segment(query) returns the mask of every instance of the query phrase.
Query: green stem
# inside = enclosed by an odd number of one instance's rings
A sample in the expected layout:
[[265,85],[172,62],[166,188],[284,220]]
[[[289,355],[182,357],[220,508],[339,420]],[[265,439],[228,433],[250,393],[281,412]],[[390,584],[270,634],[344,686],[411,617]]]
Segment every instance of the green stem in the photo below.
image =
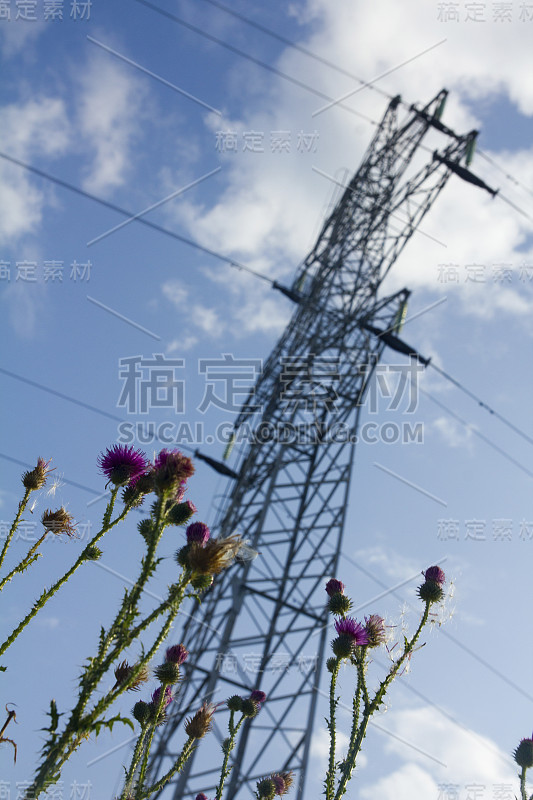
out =
[[124,788],[119,800],[127,800],[128,796],[130,792],[137,766],[142,754],[145,739],[147,731],[147,728],[142,728],[136,743],[130,764],[130,766],[126,776]]
[[[81,564],[85,562],[87,558],[85,554],[86,547],[74,564],[48,591],[44,591],[34,605],[32,609],[19,624],[5,642],[0,647],[0,656],[8,649],[21,632],[44,606],[46,603],[68,580]],[[113,521],[108,521],[89,543],[88,547],[92,547],[104,534],[124,518],[131,507],[127,506],[119,516]],[[110,506],[114,501],[118,487],[113,490]]]
[[351,738],[348,753],[344,763],[343,773],[338,785],[334,800],[339,800],[343,796],[356,764],[356,760],[366,733],[367,728],[372,714],[378,709],[389,686],[403,664],[412,652],[428,619],[429,614],[430,602],[426,602],[425,609],[418,627],[412,639],[406,643],[404,651],[398,661],[394,663],[385,679],[381,683],[371,703],[365,691],[366,685],[364,681],[364,652],[357,662],[359,676],[358,680],[364,693],[364,710],[362,719],[353,743]]
[[172,768],[158,781],[152,786],[137,795],[136,800],[145,800],[152,794],[158,791],[165,786],[168,781],[178,772],[180,772],[191,754],[196,741],[194,738],[189,738],[185,744],[178,759]]
[[163,684],[160,687],[160,695],[155,715],[154,721],[149,728],[147,732],[146,742],[143,750],[144,752],[140,769],[136,794],[142,791],[145,779],[146,771],[148,762],[148,758],[155,731],[158,724],[165,700],[165,694],[167,685]]
[[326,776],[325,792],[326,796],[326,800],[332,800],[335,788],[335,763],[336,747],[336,723],[335,716],[337,701],[335,697],[336,684],[341,661],[340,657],[337,657],[335,665],[331,675],[329,704],[330,702],[330,717],[328,723],[330,735],[329,764]]
[[0,568],[2,565],[9,545],[19,523],[21,516],[25,509],[32,490],[30,489],[26,489],[23,499],[20,501],[18,511],[12,525],[1,552],[0,557]]
[[526,777],[527,767],[522,767],[520,775],[520,788],[521,796],[522,800],[528,800],[527,796],[526,785]]
[[19,563],[0,583],[0,591],[8,581],[17,573],[24,571],[34,558],[32,560],[32,555],[44,540],[49,532],[46,529],[44,533],[40,538],[30,549],[24,558]]
[[89,676],[84,682],[84,688],[62,735],[51,749],[49,754],[41,766],[30,789],[37,798],[50,780],[50,775],[58,775],[60,769],[80,744],[82,740],[91,730],[96,720],[133,682],[142,669],[152,658],[168,634],[183,599],[189,576],[184,574],[179,584],[179,591],[170,606],[171,610],[155,641],[150,649],[135,666],[127,683],[103,696],[91,711],[83,717],[82,714],[92,693],[99,681],[122,651],[130,645],[135,638],[135,629],[129,632],[125,639],[115,646],[100,665],[98,671]]
[[234,748],[236,736],[245,718],[243,716],[237,725],[234,727],[233,723],[234,717],[234,711],[230,711],[229,727],[230,735],[228,746],[224,751],[224,758],[221,770],[221,775],[219,783],[216,790],[215,800],[221,800],[224,784],[231,771],[232,767],[228,767],[229,758],[230,754]]

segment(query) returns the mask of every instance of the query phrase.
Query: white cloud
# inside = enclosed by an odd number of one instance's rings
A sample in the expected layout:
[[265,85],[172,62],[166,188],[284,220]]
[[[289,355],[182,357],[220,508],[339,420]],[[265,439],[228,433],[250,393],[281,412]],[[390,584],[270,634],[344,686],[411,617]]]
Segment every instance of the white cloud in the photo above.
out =
[[408,760],[402,766],[383,776],[375,784],[362,786],[360,792],[362,798],[380,797],[384,800],[408,797],[412,800],[425,800],[429,797],[438,797],[438,784],[458,784],[460,800],[465,800],[467,794],[466,785],[476,783],[486,787],[488,796],[492,796],[494,785],[510,784],[513,793],[518,791],[517,769],[508,755],[499,749],[492,740],[470,729],[462,727],[440,715],[436,709],[429,707],[391,712],[387,715],[387,728],[394,736],[384,738],[384,747],[386,754]]
[[[313,245],[313,221],[323,218],[323,199],[333,188],[329,181],[312,170],[314,166],[333,176],[345,164],[351,176],[376,129],[337,106],[313,116],[325,102],[277,78],[268,78],[271,91],[256,92],[252,73],[242,117],[223,121],[207,117],[207,126],[235,130],[240,138],[247,129],[263,132],[264,153],[221,153],[227,187],[210,207],[187,200],[175,212],[197,241],[251,264],[261,257],[264,272],[274,277],[293,275],[294,267]],[[533,87],[522,79],[530,54],[530,37],[525,24],[476,26],[476,36],[468,25],[445,26],[437,21],[437,7],[413,0],[401,5],[384,1],[379,14],[368,13],[368,7],[345,0],[332,4],[327,0],[311,0],[300,10],[303,21],[312,22],[313,34],[300,43],[352,73],[370,79],[445,39],[443,43],[375,84],[391,94],[401,93],[409,101],[428,102],[445,84],[451,93],[443,122],[463,133],[480,125],[467,102],[495,96],[495,92],[506,93],[523,114],[533,114]],[[518,262],[533,255],[522,250],[530,223],[507,205],[453,175],[421,228],[444,244],[440,244],[417,232],[408,244],[408,256],[392,271],[388,286],[392,291],[404,286],[461,294],[465,312],[489,317],[496,312],[520,316],[526,324],[533,309],[533,299],[514,287],[489,286],[475,296],[467,284],[445,285],[438,283],[438,263]],[[355,81],[287,47],[275,66],[332,97],[338,97],[358,86]],[[354,95],[346,104],[374,120],[380,120],[388,100],[368,88]],[[533,149],[513,154],[491,154],[529,185],[533,179]],[[491,185],[514,197],[514,189],[484,159],[476,158],[472,168]],[[282,129],[292,132],[292,153],[270,153],[269,132]],[[318,148],[313,154],[295,150],[299,131],[319,131]],[[429,138],[429,150],[445,141],[439,133]],[[248,284],[238,282],[242,296],[250,291]],[[431,157],[424,151],[424,162]]]
[[188,300],[189,294],[188,288],[179,280],[168,280],[162,286],[162,291],[164,295],[169,301],[175,305],[178,310],[183,311],[185,302]]
[[93,153],[92,162],[83,182],[84,188],[93,193],[103,193],[124,184],[134,162],[133,149],[141,130],[141,122],[146,114],[146,94],[143,83],[121,65],[113,61],[113,55],[97,53],[91,57],[79,80],[81,90],[77,98],[78,110],[77,122],[81,136]]
[[411,580],[416,576],[420,575],[420,568],[419,564],[412,560],[403,556],[392,548],[384,544],[381,544],[357,550],[352,556],[358,563],[363,563],[370,569],[374,571],[378,569],[380,573],[395,583]]
[[436,431],[451,448],[465,448],[471,451],[473,443],[473,428],[464,426],[449,417],[439,417],[431,423],[430,427]]
[[[9,104],[0,109],[0,148],[8,154],[23,161],[57,156],[67,147],[70,135],[70,128],[64,103],[60,98],[41,97],[20,103]],[[42,210],[46,189],[37,188],[33,181],[23,169],[2,159],[0,163],[0,240],[5,244],[11,244],[25,234],[34,230],[41,220]]]

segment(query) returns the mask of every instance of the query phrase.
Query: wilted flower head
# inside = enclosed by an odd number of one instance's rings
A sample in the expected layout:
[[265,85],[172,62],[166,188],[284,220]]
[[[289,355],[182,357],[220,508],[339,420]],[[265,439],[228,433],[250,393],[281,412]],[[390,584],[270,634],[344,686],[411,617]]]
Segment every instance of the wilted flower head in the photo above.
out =
[[433,581],[441,585],[445,582],[445,574],[440,567],[435,565],[428,568],[423,574],[426,581]]
[[208,575],[218,574],[224,569],[230,566],[238,556],[242,546],[246,547],[240,535],[236,534],[225,538],[209,539],[204,547],[196,541],[191,544],[186,556],[188,565],[193,573]]
[[331,597],[336,594],[344,594],[344,590],[345,588],[344,584],[340,581],[336,579],[330,579],[327,583],[325,588],[328,595]]
[[201,739],[211,730],[212,724],[212,718],[217,706],[206,701],[205,700],[200,709],[190,718],[186,721],[185,728],[185,732],[190,738],[197,739]]
[[48,474],[54,469],[49,469],[50,460],[46,463],[43,458],[39,457],[36,466],[31,470],[24,473],[22,477],[22,481],[25,488],[34,491],[42,488],[45,485]]
[[56,511],[47,510],[43,513],[42,520],[43,526],[49,531],[55,534],[65,533],[70,537],[74,536],[75,530],[72,524],[73,518],[66,510],[64,507],[62,507]]
[[275,794],[280,796],[286,794],[290,788],[293,782],[293,775],[292,770],[288,772],[275,773],[271,775],[271,778],[274,783],[275,787]]
[[365,617],[365,630],[367,635],[369,647],[377,647],[386,641],[386,635],[384,622],[383,618],[377,615],[372,615],[368,617]]
[[521,767],[526,769],[533,766],[533,738],[523,738],[520,742],[513,755],[515,762]]
[[[114,671],[116,682],[113,688],[113,690],[123,684],[127,683],[129,678],[134,670],[134,666],[130,666],[125,659]],[[149,677],[147,668],[143,667],[132,684],[128,687],[127,691],[135,691],[139,690],[141,684],[147,681]]]
[[186,532],[187,542],[191,543],[195,542],[200,544],[203,548],[210,538],[210,530],[206,524],[202,522],[195,522],[188,525]]
[[189,654],[188,650],[184,646],[183,644],[178,644],[167,648],[165,656],[165,660],[168,662],[174,663],[179,666],[185,662]]
[[97,462],[100,470],[108,479],[108,481],[117,486],[121,486],[133,483],[145,473],[148,463],[145,454],[129,445],[120,445],[114,445],[98,456]]

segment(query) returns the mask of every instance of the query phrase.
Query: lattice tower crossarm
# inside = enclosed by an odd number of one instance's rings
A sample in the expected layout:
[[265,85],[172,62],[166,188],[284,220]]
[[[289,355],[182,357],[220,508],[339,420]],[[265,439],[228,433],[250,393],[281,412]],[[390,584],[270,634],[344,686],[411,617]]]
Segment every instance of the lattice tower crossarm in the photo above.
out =
[[[225,794],[231,800],[251,797],[257,779],[270,771],[295,770],[297,800],[302,800],[310,750],[322,664],[328,635],[324,585],[327,578],[336,575],[349,497],[356,436],[364,396],[384,345],[361,326],[366,323],[384,330],[395,330],[408,293],[404,291],[390,297],[378,298],[380,284],[451,174],[446,165],[435,157],[417,171],[409,168],[422,140],[437,118],[445,95],[443,91],[421,111],[414,109],[403,123],[398,120],[399,98],[391,101],[359,168],[321,231],[317,242],[297,275],[292,288],[300,298],[291,321],[266,362],[255,387],[238,416],[234,427],[240,453],[216,531],[217,535],[244,534],[261,556],[222,574],[184,624],[181,639],[191,652],[172,714],[159,732],[150,772],[154,780],[165,774],[179,753],[184,739],[183,722],[206,698],[215,703],[260,687],[269,697],[257,718],[242,728]],[[210,750],[205,740],[185,768],[159,796],[187,800],[201,791],[213,796],[222,758],[219,746]],[[473,135],[458,136],[446,128],[446,144],[441,153],[448,161],[460,163]],[[226,716],[213,730],[219,743],[226,737]],[[253,653],[253,665],[245,660]]]

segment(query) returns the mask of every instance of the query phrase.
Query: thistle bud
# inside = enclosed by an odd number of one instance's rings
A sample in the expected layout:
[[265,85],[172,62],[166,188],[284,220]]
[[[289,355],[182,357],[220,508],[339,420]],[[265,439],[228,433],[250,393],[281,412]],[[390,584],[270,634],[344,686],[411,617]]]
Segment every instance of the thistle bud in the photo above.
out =
[[211,587],[213,583],[214,579],[212,575],[197,575],[192,578],[190,583],[193,588],[197,591],[204,591]]
[[179,566],[185,569],[189,568],[189,562],[188,558],[191,546],[187,544],[178,550],[175,555],[175,559]]
[[137,528],[142,537],[148,542],[152,536],[153,530],[153,525],[151,520],[146,518],[147,519],[143,519],[138,523]]
[[260,704],[249,697],[248,699],[243,699],[242,704],[241,712],[245,718],[251,718],[255,717],[260,709]]
[[423,601],[431,604],[442,600],[444,596],[444,592],[440,583],[433,580],[426,580],[425,583],[418,587],[418,595]]
[[238,712],[242,711],[243,699],[240,695],[234,695],[227,700],[227,706],[229,710],[234,712]]
[[135,719],[139,722],[142,727],[148,722],[150,715],[150,704],[143,701],[139,701],[133,706],[132,713]]
[[84,556],[86,560],[97,561],[102,555],[102,551],[97,546],[93,545],[94,546],[87,546],[83,552],[83,556]]
[[328,610],[335,615],[345,616],[350,610],[352,606],[352,602],[348,596],[338,593],[330,596],[328,602]]
[[167,520],[170,524],[178,526],[182,525],[188,522],[191,517],[198,511],[195,506],[189,499],[187,501],[175,504],[168,513]]
[[276,785],[274,780],[270,777],[259,780],[256,785],[257,797],[261,800],[274,800],[276,792]]
[[154,669],[154,675],[163,685],[171,685],[177,683],[180,677],[179,664],[167,661]]
[[533,766],[533,738],[523,738],[515,750],[513,756],[516,763],[525,770]]

